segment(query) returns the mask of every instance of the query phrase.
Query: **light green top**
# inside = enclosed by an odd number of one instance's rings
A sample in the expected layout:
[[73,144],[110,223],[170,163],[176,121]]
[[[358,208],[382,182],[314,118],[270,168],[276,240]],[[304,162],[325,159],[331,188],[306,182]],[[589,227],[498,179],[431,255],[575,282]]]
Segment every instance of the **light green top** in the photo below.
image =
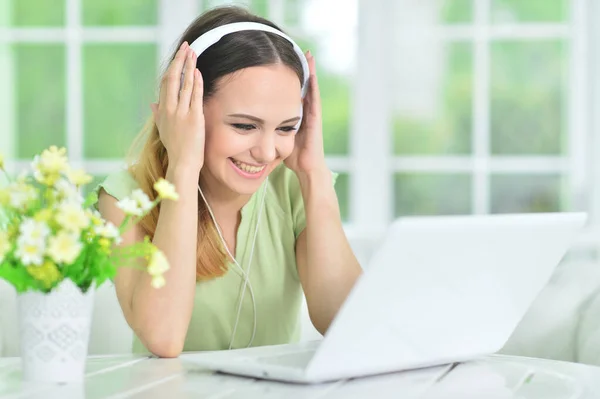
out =
[[[301,328],[299,315],[302,301],[302,290],[296,267],[295,242],[306,223],[303,201],[298,180],[294,172],[281,164],[268,178],[263,210],[256,240],[250,277],[256,303],[257,319],[256,333],[252,346],[256,346],[298,342]],[[228,272],[222,277],[197,284],[193,311],[184,346],[184,351],[228,350],[243,284],[243,278],[232,269],[236,266],[230,263]],[[236,256],[238,262],[246,271],[257,220],[259,208],[264,190],[262,186],[242,209],[242,218],[237,235]],[[233,347],[236,348],[246,347],[251,338],[253,327],[253,309],[251,296],[247,286]],[[128,195],[139,186],[129,173],[123,171],[109,176],[99,186],[118,200]],[[133,345],[133,353],[149,353],[136,336]]]

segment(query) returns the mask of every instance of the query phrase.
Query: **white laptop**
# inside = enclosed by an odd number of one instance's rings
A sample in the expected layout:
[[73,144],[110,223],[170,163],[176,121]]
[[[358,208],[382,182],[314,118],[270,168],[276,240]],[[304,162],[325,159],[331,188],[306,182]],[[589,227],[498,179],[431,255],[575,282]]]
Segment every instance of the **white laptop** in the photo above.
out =
[[264,379],[304,383],[316,383],[462,362],[493,354],[502,348],[535,299],[546,284],[588,218],[584,213],[424,217],[401,218],[395,221],[322,340],[314,342],[185,355],[181,357],[216,371]]

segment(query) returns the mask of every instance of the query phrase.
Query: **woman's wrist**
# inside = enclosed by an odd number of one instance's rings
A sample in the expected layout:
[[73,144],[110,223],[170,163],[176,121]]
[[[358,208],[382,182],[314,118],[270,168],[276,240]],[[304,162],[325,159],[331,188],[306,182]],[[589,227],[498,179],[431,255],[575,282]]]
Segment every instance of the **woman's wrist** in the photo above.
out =
[[180,183],[186,184],[191,183],[197,183],[199,177],[200,169],[197,167],[189,164],[183,163],[176,163],[168,165],[165,178],[170,182],[177,185]]

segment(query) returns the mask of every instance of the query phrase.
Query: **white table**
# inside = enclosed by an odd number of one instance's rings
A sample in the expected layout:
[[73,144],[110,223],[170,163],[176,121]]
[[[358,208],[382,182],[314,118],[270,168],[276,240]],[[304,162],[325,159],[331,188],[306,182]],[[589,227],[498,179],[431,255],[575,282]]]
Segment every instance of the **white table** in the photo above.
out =
[[492,356],[481,360],[458,365],[433,386],[426,384],[408,385],[409,380],[418,381],[427,378],[427,370],[410,373],[398,373],[327,384],[308,386],[262,381],[211,373],[189,362],[185,355],[177,359],[160,359],[129,355],[119,356],[89,357],[85,382],[81,384],[47,385],[21,382],[20,358],[0,358],[0,398],[220,398],[265,398],[305,399],[328,398],[363,398],[374,399],[397,398],[409,399],[418,397],[427,399],[448,398],[483,398],[487,399],[506,398],[537,398],[541,399],[570,398],[600,398],[600,367],[546,360],[503,356]]

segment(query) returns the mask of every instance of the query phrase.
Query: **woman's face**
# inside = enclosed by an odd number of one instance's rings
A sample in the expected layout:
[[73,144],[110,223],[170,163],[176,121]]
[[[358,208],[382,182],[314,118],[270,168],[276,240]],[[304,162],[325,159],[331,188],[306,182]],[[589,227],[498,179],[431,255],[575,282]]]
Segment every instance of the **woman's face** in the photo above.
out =
[[273,169],[292,153],[296,133],[302,113],[301,85],[297,75],[292,69],[282,64],[246,68],[223,77],[218,82],[214,93],[205,103],[204,109],[206,132],[205,155],[202,173],[209,173],[212,180],[241,195],[253,194]]

